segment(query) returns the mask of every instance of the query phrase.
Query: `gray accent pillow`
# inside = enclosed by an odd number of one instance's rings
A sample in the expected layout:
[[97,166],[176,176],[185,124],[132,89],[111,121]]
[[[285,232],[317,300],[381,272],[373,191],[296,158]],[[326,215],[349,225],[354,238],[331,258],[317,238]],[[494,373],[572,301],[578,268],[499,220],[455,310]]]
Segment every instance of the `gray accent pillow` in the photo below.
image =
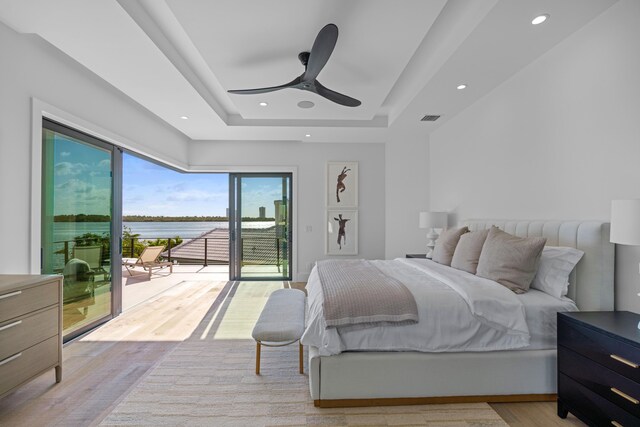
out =
[[530,237],[524,238],[511,235],[493,226],[489,231],[479,259],[476,275],[482,277],[496,281],[516,293],[523,293],[528,290],[534,278],[543,248],[547,239],[543,237]]
[[449,266],[451,265],[452,258],[458,242],[462,234],[469,232],[469,228],[465,227],[455,228],[444,230],[436,241],[432,256],[432,260],[441,264]]
[[482,249],[489,232],[489,229],[485,229],[466,233],[460,236],[458,243],[455,249],[451,263],[451,267],[468,272],[475,275]]

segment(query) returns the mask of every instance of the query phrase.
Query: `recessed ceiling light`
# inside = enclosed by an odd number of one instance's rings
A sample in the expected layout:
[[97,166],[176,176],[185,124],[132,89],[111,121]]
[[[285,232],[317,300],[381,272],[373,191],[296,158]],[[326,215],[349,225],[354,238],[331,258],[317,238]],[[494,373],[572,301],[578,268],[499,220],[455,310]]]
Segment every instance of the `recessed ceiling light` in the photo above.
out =
[[269,106],[268,105],[268,103],[266,102],[260,102],[259,105],[263,107]]
[[301,108],[306,109],[314,107],[315,105],[313,102],[309,101],[299,101],[297,105]]
[[311,136],[311,134],[306,134],[305,137],[310,138]]
[[457,89],[460,90],[464,89],[468,86],[465,84],[461,84],[457,86]]
[[543,14],[534,18],[531,22],[534,25],[538,25],[546,21],[550,16],[549,14]]
[[180,118],[184,120],[188,120],[189,118],[186,116],[181,116]]

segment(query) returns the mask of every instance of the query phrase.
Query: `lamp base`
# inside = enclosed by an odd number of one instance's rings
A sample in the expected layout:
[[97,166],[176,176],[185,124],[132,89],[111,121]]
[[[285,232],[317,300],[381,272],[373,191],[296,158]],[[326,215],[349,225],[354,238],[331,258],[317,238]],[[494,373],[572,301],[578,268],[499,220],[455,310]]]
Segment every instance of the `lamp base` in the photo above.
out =
[[427,251],[426,258],[428,259],[432,259],[433,251],[437,240],[439,236],[439,234],[432,228],[427,234]]

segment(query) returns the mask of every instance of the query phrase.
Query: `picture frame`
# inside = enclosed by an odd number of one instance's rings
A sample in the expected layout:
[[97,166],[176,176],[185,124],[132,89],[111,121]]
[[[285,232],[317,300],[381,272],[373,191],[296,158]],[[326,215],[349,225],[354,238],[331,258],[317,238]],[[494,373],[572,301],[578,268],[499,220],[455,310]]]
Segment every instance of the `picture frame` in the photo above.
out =
[[331,161],[327,163],[326,187],[327,191],[327,209],[333,209],[358,208],[358,162],[350,161]]
[[342,256],[358,254],[358,209],[327,209],[326,222],[326,231],[325,246],[327,255],[337,255]]

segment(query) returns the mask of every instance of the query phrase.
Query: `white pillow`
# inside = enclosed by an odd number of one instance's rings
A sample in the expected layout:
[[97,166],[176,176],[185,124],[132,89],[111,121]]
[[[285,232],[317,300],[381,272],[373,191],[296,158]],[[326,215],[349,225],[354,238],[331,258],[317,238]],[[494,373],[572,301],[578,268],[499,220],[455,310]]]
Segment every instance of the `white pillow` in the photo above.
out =
[[584,254],[584,252],[570,247],[562,247],[544,246],[539,265],[531,286],[533,288],[544,292],[559,299],[567,295],[569,283],[569,276],[572,271]]

